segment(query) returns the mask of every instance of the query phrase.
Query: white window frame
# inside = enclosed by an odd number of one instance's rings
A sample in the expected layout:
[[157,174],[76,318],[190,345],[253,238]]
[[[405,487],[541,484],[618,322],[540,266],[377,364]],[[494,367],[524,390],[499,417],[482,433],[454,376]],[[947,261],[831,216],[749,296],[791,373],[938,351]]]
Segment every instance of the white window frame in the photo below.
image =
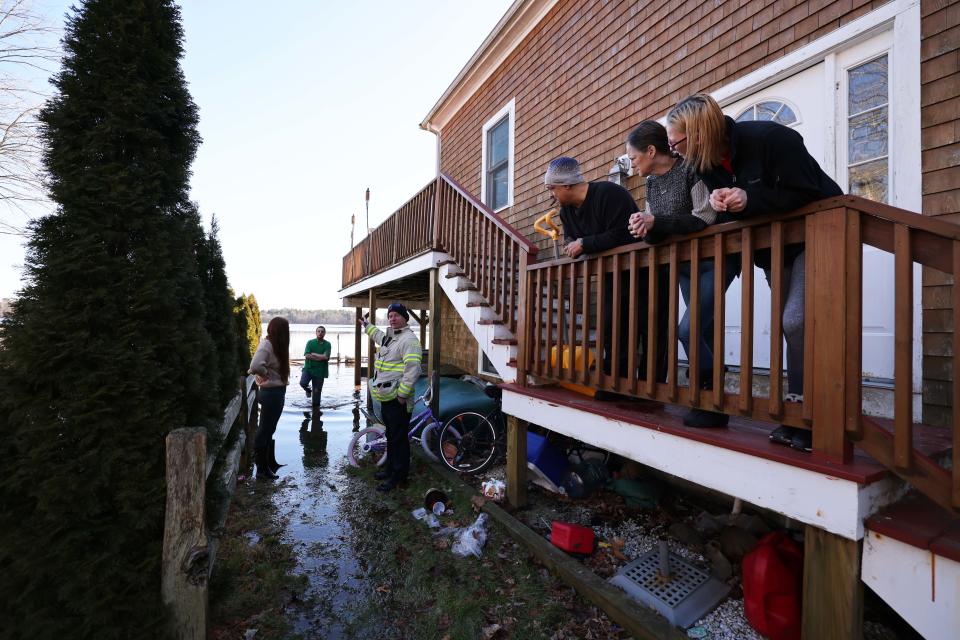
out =
[[482,147],[480,172],[481,180],[480,194],[482,203],[489,206],[487,195],[487,151],[488,132],[506,117],[508,118],[508,168],[507,201],[505,205],[495,210],[496,213],[513,206],[515,161],[514,151],[515,147],[515,98],[511,100],[482,126]]

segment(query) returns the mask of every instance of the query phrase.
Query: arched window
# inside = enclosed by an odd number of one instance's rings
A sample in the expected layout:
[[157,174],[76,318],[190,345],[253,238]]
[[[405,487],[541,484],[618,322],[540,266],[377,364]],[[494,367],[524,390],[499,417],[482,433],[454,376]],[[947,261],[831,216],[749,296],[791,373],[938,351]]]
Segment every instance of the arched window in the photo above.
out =
[[773,121],[788,126],[792,126],[799,123],[799,118],[793,108],[785,102],[781,101],[773,101],[767,100],[755,104],[748,107],[735,118],[736,122],[757,121]]

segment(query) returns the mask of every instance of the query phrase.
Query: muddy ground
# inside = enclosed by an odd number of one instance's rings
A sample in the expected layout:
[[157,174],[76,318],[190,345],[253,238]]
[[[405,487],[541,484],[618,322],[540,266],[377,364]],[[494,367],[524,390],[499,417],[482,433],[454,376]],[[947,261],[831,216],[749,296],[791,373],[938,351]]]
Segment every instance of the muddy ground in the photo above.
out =
[[239,484],[218,555],[211,590],[211,639],[338,638],[428,639],[525,638],[621,638],[627,636],[601,612],[552,575],[493,523],[481,558],[459,558],[452,554],[450,537],[434,537],[426,524],[411,517],[429,487],[439,487],[451,496],[452,512],[440,517],[442,526],[466,526],[477,518],[468,490],[443,483],[426,465],[414,458],[410,487],[386,495],[376,491],[371,469],[358,471],[346,464],[345,452],[359,420],[352,384],[352,369],[341,369],[325,383],[320,423],[305,419],[308,402],[295,383],[288,388],[286,406],[277,431],[277,459],[287,465],[280,470],[281,480],[261,483],[245,477]]

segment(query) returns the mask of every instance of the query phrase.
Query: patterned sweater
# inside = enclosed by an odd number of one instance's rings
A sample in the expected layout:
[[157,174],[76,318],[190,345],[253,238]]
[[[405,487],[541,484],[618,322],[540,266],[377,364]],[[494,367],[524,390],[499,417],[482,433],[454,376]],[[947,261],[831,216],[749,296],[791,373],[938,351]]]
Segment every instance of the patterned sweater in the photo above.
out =
[[644,239],[648,243],[656,243],[668,236],[696,232],[717,221],[717,213],[709,206],[709,190],[692,169],[684,166],[682,160],[677,160],[671,169],[663,175],[649,175],[646,180],[646,196],[645,213],[652,214],[655,218],[654,226]]

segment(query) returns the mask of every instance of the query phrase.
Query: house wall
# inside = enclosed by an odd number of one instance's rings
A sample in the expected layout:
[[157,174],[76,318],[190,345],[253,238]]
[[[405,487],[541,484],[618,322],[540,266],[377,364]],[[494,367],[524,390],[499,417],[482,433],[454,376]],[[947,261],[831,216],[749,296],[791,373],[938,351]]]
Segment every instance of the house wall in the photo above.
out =
[[478,369],[478,343],[446,295],[441,295],[441,307],[440,334],[442,343],[440,362],[441,366],[446,365],[455,367],[467,373],[476,374]]
[[[516,102],[514,190],[513,206],[499,213],[546,251],[549,241],[533,232],[532,222],[551,206],[541,182],[548,161],[559,155],[577,156],[589,181],[605,176],[615,157],[623,153],[623,142],[630,129],[643,119],[662,117],[679,99],[694,92],[715,90],[799,48],[887,2],[858,0],[832,1],[755,0],[704,3],[699,0],[669,0],[661,4],[613,0],[604,3],[560,0],[441,131],[441,168],[476,195],[480,196],[482,125],[514,98]],[[923,214],[960,219],[960,28],[960,3],[937,0],[921,0],[922,166]],[[950,403],[950,336],[954,325],[946,280],[924,276],[924,417],[941,422]],[[638,200],[644,198],[641,180],[634,176],[627,185]]]
[[[923,213],[960,223],[960,3],[926,0],[921,3],[921,132],[923,187]],[[951,278],[927,269],[923,278],[923,378],[924,421],[936,424],[951,424],[952,334],[954,327],[954,312],[951,300]]]

